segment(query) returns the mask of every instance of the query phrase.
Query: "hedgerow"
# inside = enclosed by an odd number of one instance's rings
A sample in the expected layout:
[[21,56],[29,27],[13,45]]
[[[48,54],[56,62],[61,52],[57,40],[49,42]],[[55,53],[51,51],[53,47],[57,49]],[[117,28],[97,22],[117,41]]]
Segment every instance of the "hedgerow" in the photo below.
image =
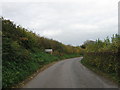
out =
[[[5,20],[4,18],[0,18],[2,21],[2,59],[2,82],[3,88],[10,87],[16,85],[27,78],[29,76],[35,72],[40,68],[49,63],[60,60],[61,59],[73,57],[79,56],[80,54],[80,47],[74,47],[70,45],[65,45],[57,41],[43,37],[42,37],[38,35],[33,32],[21,27],[22,26],[18,26],[11,21],[9,20]],[[44,52],[46,48],[49,49],[53,49],[53,55]]]
[[110,40],[108,37],[103,41],[99,40],[97,40],[93,43],[91,43],[86,46],[86,49],[82,50],[84,51],[84,60],[83,58],[82,63],[93,68],[98,69],[96,70],[101,71],[108,74],[109,75],[113,76],[114,80],[115,78],[117,82],[120,83],[120,35],[116,35],[118,34],[114,35],[113,36]]

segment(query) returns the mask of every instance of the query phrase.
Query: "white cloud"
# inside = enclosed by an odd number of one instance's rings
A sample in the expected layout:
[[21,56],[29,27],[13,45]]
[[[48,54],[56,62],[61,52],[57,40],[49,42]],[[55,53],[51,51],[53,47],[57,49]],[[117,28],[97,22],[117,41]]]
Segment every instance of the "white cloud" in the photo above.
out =
[[88,24],[90,25],[84,24],[75,24],[71,25],[71,28],[79,30],[92,30],[90,29],[94,30],[93,29],[95,30],[99,28],[99,27],[95,25],[92,25]]
[[2,3],[0,3],[0,16],[2,16]]
[[[113,34],[117,33],[117,24],[118,20],[117,5],[118,0],[33,0],[29,0],[29,3],[28,0],[14,0],[9,0],[9,2],[6,0],[4,0],[3,7],[2,6],[3,12],[3,16],[12,20],[16,23],[21,25],[22,26],[31,30],[32,30],[38,34],[42,35],[46,37],[52,38],[60,41],[66,44],[70,44],[77,45],[82,44],[82,42],[88,39],[94,39],[94,40],[100,37],[102,39]],[[14,3],[12,2],[10,1],[14,1]]]
[[61,30],[44,30],[42,33],[41,31],[41,35],[44,36],[51,37],[52,36],[53,37],[58,35],[61,34]]
[[[14,0],[9,0],[9,2],[56,2],[60,3],[61,1],[61,3],[65,2],[63,3],[68,2],[75,2],[79,3],[77,2],[82,3],[88,3],[93,2],[91,3],[97,2],[101,4],[104,4],[102,3],[107,4],[109,2],[118,2],[120,0],[98,0],[100,1],[96,0],[33,0],[35,1],[31,0],[16,0],[18,1]],[[2,0],[2,2],[8,2],[8,0]]]

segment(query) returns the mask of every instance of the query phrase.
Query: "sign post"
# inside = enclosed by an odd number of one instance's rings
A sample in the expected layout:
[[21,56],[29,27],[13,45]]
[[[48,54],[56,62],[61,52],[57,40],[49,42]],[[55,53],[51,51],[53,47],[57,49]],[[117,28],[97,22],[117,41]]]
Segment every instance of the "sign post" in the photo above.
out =
[[45,52],[47,52],[51,54],[52,55],[53,50],[51,49],[45,49]]

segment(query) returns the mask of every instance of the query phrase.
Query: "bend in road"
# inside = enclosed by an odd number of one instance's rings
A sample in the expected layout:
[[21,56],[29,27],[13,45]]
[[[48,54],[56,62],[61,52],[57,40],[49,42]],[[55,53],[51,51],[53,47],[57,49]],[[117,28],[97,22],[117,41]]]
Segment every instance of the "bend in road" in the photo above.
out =
[[61,61],[57,63],[40,73],[34,78],[24,86],[22,87],[25,88],[117,88],[117,85],[116,85],[110,81],[103,78],[99,76],[93,72],[88,69],[80,63],[80,60],[83,58],[81,57],[77,58],[74,58]]

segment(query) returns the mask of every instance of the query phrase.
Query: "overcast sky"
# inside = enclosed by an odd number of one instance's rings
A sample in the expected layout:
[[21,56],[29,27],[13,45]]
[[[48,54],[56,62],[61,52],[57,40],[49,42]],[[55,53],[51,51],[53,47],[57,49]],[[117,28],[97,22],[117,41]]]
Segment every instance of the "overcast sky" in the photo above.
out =
[[[83,42],[87,40],[91,40],[102,39],[102,40],[108,36],[110,37],[114,34],[118,33],[118,1],[120,0],[38,0],[17,0],[17,2],[14,1],[16,0],[9,0],[9,2],[6,1],[8,0],[4,0],[4,2],[2,4],[2,16],[13,21],[17,24],[22,26],[40,35],[48,38],[53,38],[51,39],[57,40],[65,44],[76,45],[74,46],[83,44]],[[1,8],[1,4],[0,6]],[[1,16],[1,12],[0,14]]]

